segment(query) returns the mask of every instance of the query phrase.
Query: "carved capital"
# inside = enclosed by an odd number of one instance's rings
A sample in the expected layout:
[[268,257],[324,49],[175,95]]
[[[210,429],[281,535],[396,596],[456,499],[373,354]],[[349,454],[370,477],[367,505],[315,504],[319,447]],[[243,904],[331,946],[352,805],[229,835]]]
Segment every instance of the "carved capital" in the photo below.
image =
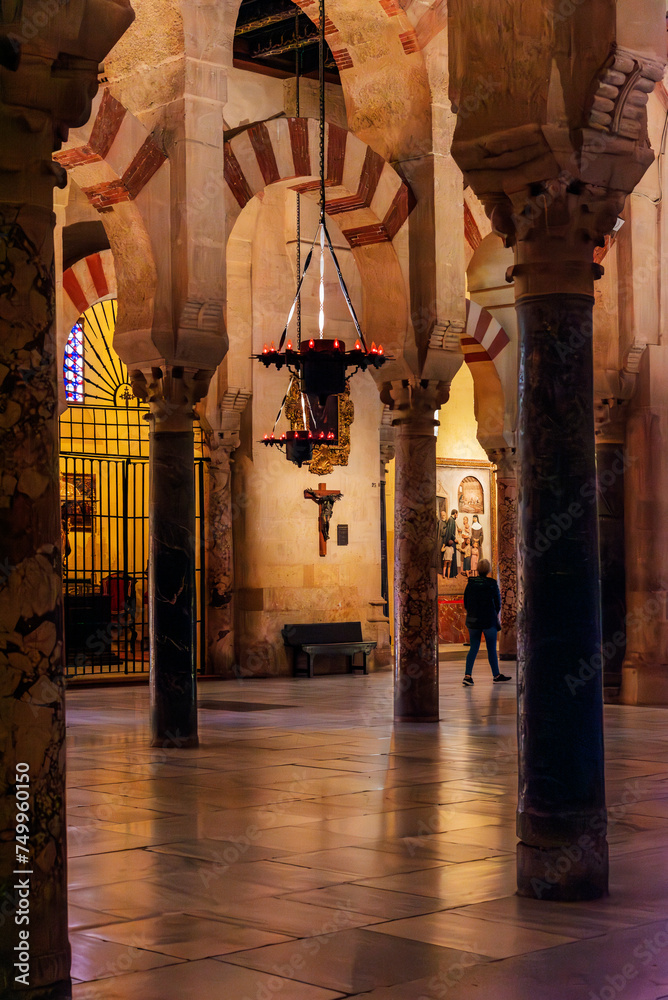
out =
[[[662,78],[665,61],[613,45],[608,57],[588,85],[577,65],[571,67],[578,86],[569,90],[563,77],[552,73],[547,101],[539,100],[532,113],[534,119],[505,130],[490,131],[490,117],[481,112],[479,125],[460,116],[451,152],[472,188],[483,202],[495,230],[516,247],[522,240],[544,243],[553,236],[545,261],[553,260],[557,268],[576,259],[591,265],[593,249],[613,230],[627,195],[633,190],[654,158],[647,137],[645,104],[657,81]],[[578,36],[571,39],[574,52],[578,47]],[[564,101],[572,103],[566,114]],[[560,252],[566,238],[570,245]]]
[[421,434],[433,434],[433,430],[438,424],[436,414],[449,397],[450,383],[425,380],[403,380],[392,382],[388,388],[389,392],[392,426]]
[[512,200],[505,196],[489,197],[487,205],[494,229],[503,234],[508,245],[515,246],[515,265],[507,272],[507,280],[514,282],[516,298],[529,294],[540,294],[558,291],[593,295],[593,282],[603,274],[603,267],[594,261],[594,249],[605,245],[605,236],[615,229],[619,215],[624,207],[625,192],[573,181],[567,173],[555,178],[525,187],[514,192]]
[[130,380],[135,395],[141,400],[149,403],[154,429],[163,432],[179,432],[191,430],[194,414],[193,405],[206,395],[211,375],[209,371],[196,370],[166,365],[164,369],[154,368],[147,373],[137,369],[130,373]]
[[382,425],[380,431],[380,455],[381,467],[385,467],[395,456],[396,450],[393,427]]
[[513,481],[517,479],[517,457],[515,448],[509,448],[505,449],[495,449],[487,451],[489,460],[496,465],[498,479]]

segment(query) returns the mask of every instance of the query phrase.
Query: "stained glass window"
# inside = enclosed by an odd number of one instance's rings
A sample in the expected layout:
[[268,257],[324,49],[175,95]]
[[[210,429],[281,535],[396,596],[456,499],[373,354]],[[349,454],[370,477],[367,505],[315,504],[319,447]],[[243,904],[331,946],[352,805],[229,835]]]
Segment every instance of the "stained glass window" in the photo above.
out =
[[79,319],[73,326],[68,338],[65,350],[64,365],[63,371],[65,386],[65,397],[68,402],[84,403],[83,356],[83,322]]

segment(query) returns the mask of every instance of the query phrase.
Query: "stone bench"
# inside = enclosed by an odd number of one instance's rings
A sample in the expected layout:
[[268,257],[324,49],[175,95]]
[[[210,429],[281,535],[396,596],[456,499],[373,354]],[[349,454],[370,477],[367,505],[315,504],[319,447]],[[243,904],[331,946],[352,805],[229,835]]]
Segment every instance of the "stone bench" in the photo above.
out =
[[[287,624],[281,631],[285,645],[293,649],[293,676],[313,676],[314,658],[319,655],[345,655],[348,659],[348,672],[359,670],[367,674],[367,656],[376,646],[376,642],[363,640],[361,622],[341,622],[337,623]],[[362,663],[356,665],[353,658],[358,654],[362,654]]]

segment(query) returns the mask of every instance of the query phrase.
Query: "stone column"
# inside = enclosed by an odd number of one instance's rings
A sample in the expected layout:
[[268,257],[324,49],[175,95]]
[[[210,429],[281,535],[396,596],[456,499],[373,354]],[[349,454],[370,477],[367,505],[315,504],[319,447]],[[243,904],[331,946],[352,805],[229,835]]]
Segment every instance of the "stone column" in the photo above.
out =
[[645,350],[641,361],[637,387],[626,429],[624,484],[626,556],[626,649],[622,670],[621,701],[626,704],[668,705],[668,544],[666,538],[668,523],[668,408],[666,401],[666,386],[668,382],[668,347],[650,344]]
[[499,658],[503,660],[515,660],[517,656],[517,496],[518,489],[516,457],[515,448],[489,452],[490,460],[497,465],[498,537],[498,553],[499,583],[502,601],[501,620],[502,630],[499,636]]
[[[494,228],[515,251],[514,281],[520,345],[518,452],[520,483],[518,502],[518,678],[519,714],[518,893],[545,899],[576,900],[600,896],[607,892],[608,872],[603,767],[601,640],[594,423],[592,310],[595,278],[601,272],[593,254],[615,227],[626,200],[653,160],[644,105],[665,70],[664,10],[658,0],[634,5],[619,0],[545,29],[545,11],[516,0],[491,5],[503,10],[497,38],[480,31],[479,14],[466,0],[450,0],[448,11],[451,50],[462,56],[451,64],[450,97],[460,109],[452,149],[469,185],[482,200]],[[474,97],[482,72],[502,74],[481,102]],[[532,59],[523,58],[530,44]]]
[[[383,613],[389,620],[389,587],[388,564],[386,490],[387,468],[389,463],[395,456],[394,433],[391,424],[385,423],[385,413],[380,430],[380,517],[381,543],[381,594],[384,599]],[[391,418],[391,412],[386,410],[387,418]]]
[[206,505],[207,597],[206,611],[207,657],[207,672],[226,677],[235,677],[234,630],[234,603],[233,590],[234,580],[232,474],[232,453],[239,445],[240,412],[224,413],[228,427],[212,431],[209,436],[209,481]]
[[601,637],[593,382],[593,282],[601,270],[593,261],[594,245],[614,222],[624,198],[590,190],[576,194],[562,179],[545,184],[527,203],[529,210],[512,221],[516,263],[513,269],[520,341],[518,465],[521,472],[518,501],[518,694],[519,796],[517,818],[519,895],[555,899],[592,899],[607,893],[608,867],[603,758],[602,672],[590,668],[581,684],[582,665],[594,667],[600,654]]
[[[90,96],[95,93],[98,62],[133,18],[129,7],[113,4],[123,23],[114,34],[111,19],[94,40],[82,24],[87,4],[46,16],[38,4],[5,4],[0,15],[0,272],[0,658],[2,680],[0,699],[0,996],[4,999],[71,996],[66,887],[65,734],[60,505],[56,373],[53,187],[67,183],[63,172],[51,160],[69,126],[81,125],[90,112]],[[29,930],[29,957],[24,961],[19,932]],[[41,32],[35,29],[38,13],[47,23]],[[28,914],[29,922],[16,923],[18,913]],[[32,28],[31,41],[24,37],[25,24]],[[17,58],[7,60],[8,45]]]
[[437,575],[438,569],[435,505],[436,487],[436,414],[447,395],[440,382],[406,381],[391,384],[392,420],[395,432],[395,513],[394,593],[395,655],[395,721],[438,722],[439,713]]
[[149,486],[149,622],[150,646],[151,746],[192,747],[197,745],[196,664],[195,513],[193,403],[206,389],[206,382],[198,387],[195,375],[181,368],[165,366],[165,370],[153,369],[149,381],[135,372],[132,377],[134,392],[150,403]]

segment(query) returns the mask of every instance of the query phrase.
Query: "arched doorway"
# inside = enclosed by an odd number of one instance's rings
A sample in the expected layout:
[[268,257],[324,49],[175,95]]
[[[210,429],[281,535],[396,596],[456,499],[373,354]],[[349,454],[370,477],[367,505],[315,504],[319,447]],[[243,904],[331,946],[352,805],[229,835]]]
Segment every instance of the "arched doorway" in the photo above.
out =
[[[70,330],[63,363],[66,407],[60,418],[60,475],[66,662],[68,678],[85,678],[105,674],[143,675],[149,668],[148,583],[149,534],[148,529],[149,474],[149,442],[148,407],[138,402],[129,386],[127,369],[112,347],[117,313],[116,298],[108,298],[88,306]],[[205,592],[204,525],[203,510],[207,470],[201,447],[201,430],[196,430],[195,480],[197,519],[197,629],[200,672],[204,664],[202,596]]]

